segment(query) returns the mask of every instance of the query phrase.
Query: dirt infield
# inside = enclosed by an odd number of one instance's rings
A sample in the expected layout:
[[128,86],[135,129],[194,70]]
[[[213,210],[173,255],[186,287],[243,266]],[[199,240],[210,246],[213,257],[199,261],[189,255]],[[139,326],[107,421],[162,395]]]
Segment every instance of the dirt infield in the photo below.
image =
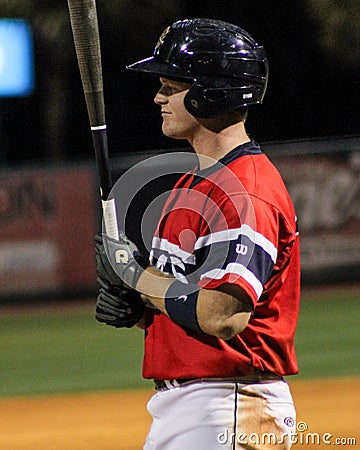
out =
[[[152,391],[128,391],[25,398],[0,399],[0,450],[137,450],[141,449],[151,420],[146,412],[146,403],[152,394]],[[360,448],[359,418],[360,414],[360,380],[353,378],[302,382],[296,381],[290,384],[296,402],[298,415],[298,443],[292,448],[324,449],[334,446],[345,448]]]

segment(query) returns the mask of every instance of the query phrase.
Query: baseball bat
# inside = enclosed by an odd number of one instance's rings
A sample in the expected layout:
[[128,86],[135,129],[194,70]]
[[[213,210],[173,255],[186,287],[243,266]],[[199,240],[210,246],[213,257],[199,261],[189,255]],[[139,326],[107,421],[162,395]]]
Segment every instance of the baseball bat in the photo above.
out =
[[109,197],[112,187],[112,181],[108,148],[103,82],[101,52],[96,0],[68,0],[68,5],[71,25],[77,58],[87,109],[95,154],[96,164],[99,180],[105,230],[107,235],[115,239],[119,239],[115,199]]

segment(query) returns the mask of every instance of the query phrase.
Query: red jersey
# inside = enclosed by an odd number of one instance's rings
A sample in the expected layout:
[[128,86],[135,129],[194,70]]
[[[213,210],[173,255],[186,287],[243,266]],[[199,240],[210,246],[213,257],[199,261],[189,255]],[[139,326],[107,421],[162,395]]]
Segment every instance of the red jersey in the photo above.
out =
[[280,375],[296,374],[298,370],[294,348],[294,337],[298,316],[300,297],[300,265],[298,236],[294,208],[286,188],[278,171],[255,143],[251,141],[234,149],[212,167],[184,174],[174,187],[166,203],[153,239],[150,262],[161,270],[187,282],[196,283],[204,289],[213,289],[225,283],[236,283],[247,293],[254,305],[254,309],[248,324],[244,330],[232,339],[225,340],[202,333],[197,333],[179,326],[164,314],[156,310],[147,310],[143,372],[144,378],[169,379],[192,378],[228,378],[251,374],[258,370],[274,372]]

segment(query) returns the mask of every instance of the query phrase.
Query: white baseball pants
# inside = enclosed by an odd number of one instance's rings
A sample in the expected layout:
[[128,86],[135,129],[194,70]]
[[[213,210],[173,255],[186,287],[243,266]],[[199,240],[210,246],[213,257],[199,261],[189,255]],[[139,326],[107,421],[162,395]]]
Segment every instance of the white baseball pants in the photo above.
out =
[[273,381],[261,384],[242,384],[231,381],[201,381],[158,392],[148,401],[148,410],[152,417],[153,421],[143,450],[238,450],[242,449],[253,450],[286,450],[290,449],[296,426],[296,414],[290,390],[286,381]]

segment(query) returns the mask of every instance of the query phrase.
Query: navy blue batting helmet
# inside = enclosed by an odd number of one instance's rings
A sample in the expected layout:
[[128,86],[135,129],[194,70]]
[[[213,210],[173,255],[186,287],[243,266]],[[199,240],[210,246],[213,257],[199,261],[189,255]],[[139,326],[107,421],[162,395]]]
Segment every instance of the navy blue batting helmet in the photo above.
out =
[[148,58],[127,66],[128,69],[186,82],[193,83],[184,100],[186,109],[195,117],[206,118],[217,116],[244,106],[262,103],[266,90],[268,78],[268,62],[264,48],[260,45],[244,30],[238,26],[223,21],[211,19],[198,18],[178,21],[165,29],[158,40],[153,55]]

